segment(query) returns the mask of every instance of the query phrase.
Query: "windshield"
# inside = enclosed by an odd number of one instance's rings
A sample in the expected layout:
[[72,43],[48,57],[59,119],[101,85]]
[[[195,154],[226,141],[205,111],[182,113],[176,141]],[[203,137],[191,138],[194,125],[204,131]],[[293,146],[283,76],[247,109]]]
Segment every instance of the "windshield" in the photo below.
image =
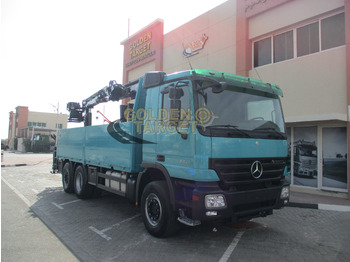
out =
[[[243,137],[277,139],[286,139],[284,123],[280,103],[278,96],[269,93],[242,88],[231,86],[227,86],[223,92],[219,93],[215,92],[212,88],[207,88],[197,91],[196,106],[196,118],[200,132],[204,135],[212,136],[235,137]],[[199,81],[197,83],[197,90],[207,84]]]

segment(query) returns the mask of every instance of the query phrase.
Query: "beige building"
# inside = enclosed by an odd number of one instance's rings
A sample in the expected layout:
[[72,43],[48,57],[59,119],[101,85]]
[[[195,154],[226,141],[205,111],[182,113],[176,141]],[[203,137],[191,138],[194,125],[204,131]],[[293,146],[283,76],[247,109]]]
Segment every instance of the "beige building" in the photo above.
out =
[[350,163],[348,156],[350,143],[350,0],[239,0],[228,1],[170,32],[163,35],[163,21],[159,19],[144,28],[121,43],[124,47],[124,83],[134,80],[148,71],[164,71],[168,73],[196,68],[203,68],[227,72],[259,79],[280,85],[284,93],[282,100],[290,147],[292,174],[290,178],[292,186],[349,193]]
[[57,129],[63,129],[67,128],[67,123],[68,115],[66,114],[46,113],[29,111],[28,107],[22,106],[16,107],[16,112],[11,111],[9,114],[9,123],[8,144],[9,148],[17,150],[24,151],[24,147],[22,144],[25,139],[33,140],[40,139],[40,136],[44,136],[48,137],[51,144],[55,142],[54,139],[57,133]]

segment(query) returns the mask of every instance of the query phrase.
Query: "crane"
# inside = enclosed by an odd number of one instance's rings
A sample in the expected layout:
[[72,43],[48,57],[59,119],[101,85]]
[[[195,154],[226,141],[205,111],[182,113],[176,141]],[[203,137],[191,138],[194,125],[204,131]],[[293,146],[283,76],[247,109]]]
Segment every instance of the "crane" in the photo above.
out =
[[84,122],[84,126],[91,126],[92,118],[91,109],[98,104],[110,101],[119,101],[119,100],[130,96],[132,100],[136,95],[136,91],[117,83],[115,80],[111,80],[108,85],[82,101],[82,105],[77,102],[71,102],[67,103],[67,110],[70,112],[68,120],[70,122],[74,122],[78,123],[80,122]]

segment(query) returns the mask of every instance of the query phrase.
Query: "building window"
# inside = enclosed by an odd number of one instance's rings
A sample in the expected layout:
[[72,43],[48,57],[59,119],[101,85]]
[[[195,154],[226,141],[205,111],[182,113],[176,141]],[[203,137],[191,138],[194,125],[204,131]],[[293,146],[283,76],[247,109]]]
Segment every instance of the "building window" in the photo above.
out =
[[297,28],[291,30],[287,32],[273,36],[268,37],[253,43],[253,61],[254,67],[257,67],[286,60],[311,54],[339,46],[345,45],[345,13],[340,13],[329,17],[320,19],[316,22]]
[[284,33],[274,36],[274,63],[286,60],[291,59],[294,57],[293,48],[293,31],[289,31],[289,32]]
[[317,22],[301,27],[297,29],[297,53],[298,57],[314,53],[319,51],[319,24],[320,23]]
[[270,38],[263,39],[254,43],[254,67],[257,67],[272,63],[271,62],[271,38],[269,37]]
[[62,129],[62,124],[56,124],[56,128],[58,129]]
[[38,122],[28,122],[27,126],[30,127],[46,127],[46,123]]
[[322,50],[324,50],[336,47],[343,45],[345,45],[345,17],[344,13],[342,13],[337,15],[321,20],[321,42]]

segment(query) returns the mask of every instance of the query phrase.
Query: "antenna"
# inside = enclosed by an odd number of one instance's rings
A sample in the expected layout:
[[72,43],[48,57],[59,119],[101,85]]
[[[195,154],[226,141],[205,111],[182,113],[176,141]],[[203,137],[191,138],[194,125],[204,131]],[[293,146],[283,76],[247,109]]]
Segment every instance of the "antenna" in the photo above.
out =
[[128,38],[130,35],[130,16],[128,19]]
[[[189,57],[190,56],[183,55],[186,56],[187,59],[191,70],[193,70]],[[182,43],[183,47],[184,52],[185,50],[185,48],[184,43]]]

